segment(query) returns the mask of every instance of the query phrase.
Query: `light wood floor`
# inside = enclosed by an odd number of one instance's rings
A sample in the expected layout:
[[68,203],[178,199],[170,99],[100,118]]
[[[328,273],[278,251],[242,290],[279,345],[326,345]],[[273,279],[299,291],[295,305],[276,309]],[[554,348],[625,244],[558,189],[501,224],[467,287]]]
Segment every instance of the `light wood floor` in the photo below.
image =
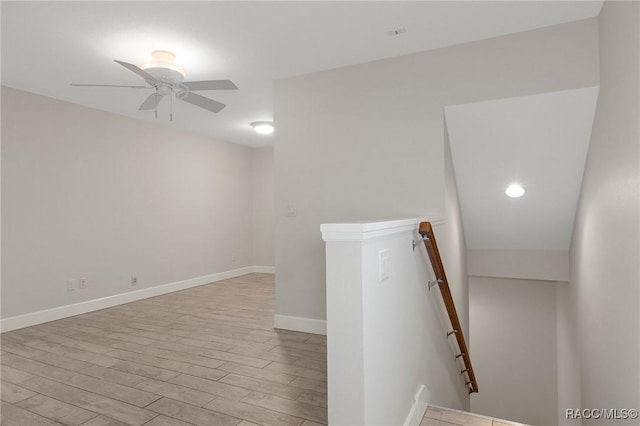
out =
[[311,426],[327,423],[326,338],[319,335],[273,330],[274,282],[271,274],[252,274],[95,312],[2,334],[1,339],[1,390],[3,426],[73,425],[96,426],[144,425],[148,426],[215,425],[298,425]]
[[528,426],[524,424],[478,415],[471,413],[434,406],[429,406],[419,426]]

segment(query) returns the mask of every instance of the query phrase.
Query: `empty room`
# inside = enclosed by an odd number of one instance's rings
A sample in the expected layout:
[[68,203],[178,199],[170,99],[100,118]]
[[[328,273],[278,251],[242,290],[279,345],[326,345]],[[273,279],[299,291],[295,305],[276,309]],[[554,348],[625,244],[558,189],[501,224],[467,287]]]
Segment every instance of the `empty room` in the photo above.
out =
[[633,1],[1,1],[1,110],[0,421],[3,426],[73,425],[84,426],[286,425],[389,426],[640,425],[640,3]]

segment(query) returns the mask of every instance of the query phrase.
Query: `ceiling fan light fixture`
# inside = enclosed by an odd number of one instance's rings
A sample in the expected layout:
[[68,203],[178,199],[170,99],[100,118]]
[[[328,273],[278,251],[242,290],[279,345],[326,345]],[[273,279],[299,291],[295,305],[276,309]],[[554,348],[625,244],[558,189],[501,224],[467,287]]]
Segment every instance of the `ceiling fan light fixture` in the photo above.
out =
[[179,73],[184,77],[186,74],[185,69],[173,63],[176,56],[172,52],[161,50],[156,50],[152,52],[153,60],[143,65],[142,70],[153,69],[167,69],[175,71]]
[[250,123],[250,124],[254,129],[257,133],[265,135],[272,134],[274,131],[274,127],[273,122],[267,121],[258,121]]

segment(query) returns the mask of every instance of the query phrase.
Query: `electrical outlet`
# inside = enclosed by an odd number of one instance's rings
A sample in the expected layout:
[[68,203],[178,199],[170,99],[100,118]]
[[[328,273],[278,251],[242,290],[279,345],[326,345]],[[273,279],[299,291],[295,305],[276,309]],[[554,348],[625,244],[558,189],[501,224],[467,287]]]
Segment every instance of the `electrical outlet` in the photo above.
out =
[[235,253],[233,253],[231,257],[231,259],[232,263],[236,263],[237,261],[237,254]]
[[287,206],[285,217],[296,217],[297,215],[297,209],[295,205],[293,204],[291,204]]
[[78,281],[78,285],[80,289],[85,289],[87,285],[87,280],[84,278],[80,278]]
[[70,279],[66,281],[66,287],[67,291],[74,291],[75,289],[75,281],[74,279]]
[[131,279],[131,286],[136,286],[138,283],[138,277],[136,276],[132,276]]

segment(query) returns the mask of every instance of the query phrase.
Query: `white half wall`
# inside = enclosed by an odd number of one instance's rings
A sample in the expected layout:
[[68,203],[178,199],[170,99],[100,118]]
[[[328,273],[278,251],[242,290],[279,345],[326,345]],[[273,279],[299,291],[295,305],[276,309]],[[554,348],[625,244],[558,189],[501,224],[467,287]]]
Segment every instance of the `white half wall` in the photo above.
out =
[[[415,412],[425,409],[428,402],[449,407],[467,409],[469,397],[455,354],[446,337],[448,321],[438,289],[428,290],[428,279],[433,279],[427,253],[417,232],[420,219],[408,219],[395,221],[356,223],[322,224],[322,237],[326,243],[327,275],[327,332],[329,425],[400,425],[422,417]],[[380,252],[388,254],[386,278],[381,279]],[[439,225],[434,228],[437,239],[442,238]],[[420,243],[414,252],[412,245],[413,239],[419,239]]]
[[[269,202],[267,175],[271,175],[268,151],[257,153],[249,148],[178,131],[168,126],[152,124],[8,88],[2,87],[2,318],[6,319],[140,291],[171,283],[185,282],[254,265],[253,252],[260,252],[259,259],[266,272],[274,267],[269,261],[268,246],[273,234],[260,238],[256,230],[269,229]],[[255,180],[261,180],[264,193],[255,194]],[[254,223],[253,206],[260,206],[259,218]],[[77,288],[80,277],[87,280],[86,288]],[[130,284],[131,276],[139,278],[136,287]],[[74,279],[72,291],[67,291],[67,282]],[[260,242],[260,250],[254,247],[254,235]],[[260,170],[252,174],[252,166],[259,165]]]

